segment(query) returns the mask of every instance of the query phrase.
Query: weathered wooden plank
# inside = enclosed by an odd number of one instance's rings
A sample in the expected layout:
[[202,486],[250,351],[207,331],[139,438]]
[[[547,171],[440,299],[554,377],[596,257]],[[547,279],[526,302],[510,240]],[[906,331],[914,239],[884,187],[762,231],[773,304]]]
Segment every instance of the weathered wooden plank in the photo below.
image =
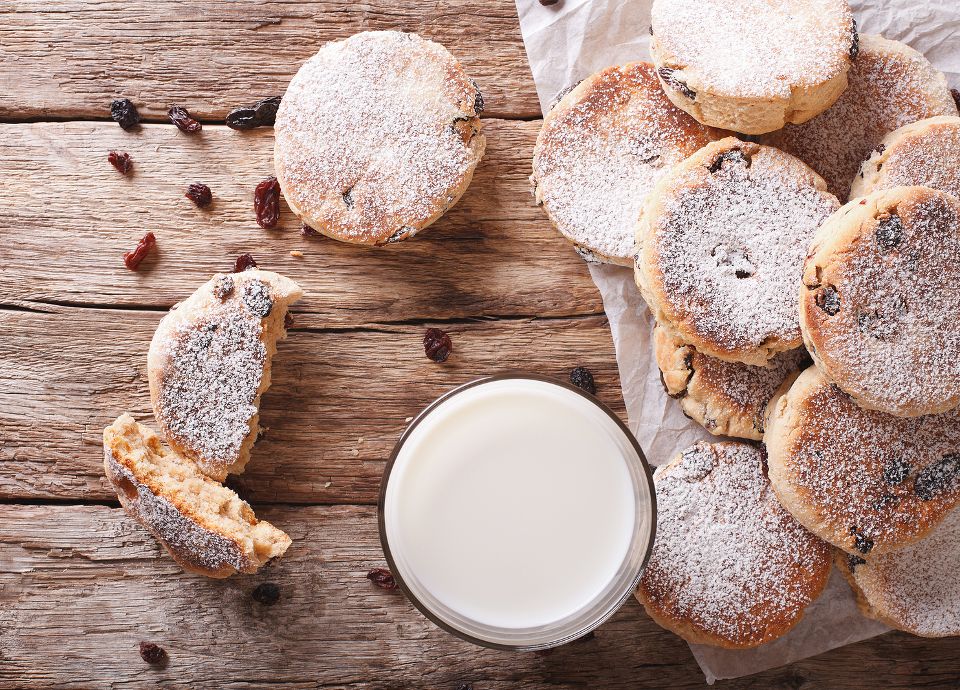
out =
[[[230,270],[237,255],[251,251],[262,267],[283,272],[301,283],[307,294],[298,309],[320,315],[324,324],[349,324],[490,315],[564,315],[602,312],[601,300],[584,264],[552,228],[529,194],[529,162],[539,122],[487,121],[488,152],[464,198],[447,216],[412,240],[381,248],[356,247],[324,238],[302,238],[299,223],[285,205],[278,229],[267,231],[256,225],[252,207],[253,188],[272,171],[272,130],[239,133],[224,127],[207,127],[199,136],[184,135],[171,125],[149,125],[133,135],[110,123],[43,123],[0,126],[0,176],[5,184],[0,207],[5,226],[0,251],[0,304],[46,302],[94,305],[169,307],[218,270]],[[121,258],[148,229],[156,234],[159,249],[135,273],[125,268]],[[199,210],[183,196],[186,185],[197,180],[211,186],[215,200],[209,209]],[[106,160],[108,151],[117,149],[129,152],[135,161],[132,178],[119,175]],[[303,250],[304,258],[292,257],[292,250]]]
[[478,3],[460,0],[439,3],[422,0],[404,3],[402,8],[386,0],[348,4],[333,0],[272,2],[201,0],[193,2],[30,0],[0,5],[0,117],[5,118],[107,118],[111,99],[120,95],[137,101],[144,116],[163,119],[170,104],[182,104],[204,119],[221,120],[231,108],[267,96],[282,94],[297,68],[326,41],[343,38],[360,31],[391,29],[413,31],[446,45],[479,84],[486,98],[488,117],[539,117],[540,111],[522,43],[513,0]]
[[[276,507],[258,512],[290,533],[295,542],[284,559],[255,576],[217,581],[183,574],[161,551],[149,535],[117,509],[92,506],[0,506],[0,687],[207,687],[250,688],[279,683],[293,687],[349,686],[454,688],[470,682],[475,689],[563,687],[606,688],[702,688],[703,679],[684,643],[648,619],[633,600],[589,640],[569,645],[548,655],[516,654],[476,648],[440,631],[427,621],[399,594],[375,589],[364,576],[369,568],[382,565],[374,507]],[[914,686],[945,687],[953,685],[960,640],[922,640],[901,634],[892,634],[747,679],[717,684],[722,688],[861,688],[872,682],[894,688]],[[170,660],[164,668],[148,667],[138,656],[138,642],[150,640],[166,648]],[[249,595],[257,583],[275,581],[281,588],[281,601],[270,608],[252,601]]]
[[[384,462],[405,425],[405,420],[449,388],[482,375],[518,367],[562,378],[576,365],[588,365],[596,377],[600,397],[622,413],[622,403],[609,328],[604,317],[546,320],[474,321],[444,325],[454,341],[454,355],[441,366],[423,356],[423,326],[409,325],[345,331],[309,331],[321,320],[315,315],[297,314],[293,332],[280,346],[273,370],[273,385],[264,398],[261,420],[269,430],[255,448],[250,468],[233,483],[244,497],[263,502],[329,503],[375,503]],[[101,429],[124,410],[153,426],[145,368],[147,348],[162,312],[60,308],[58,313],[0,311],[0,492],[0,499],[57,498],[100,500],[115,498],[102,477]]]

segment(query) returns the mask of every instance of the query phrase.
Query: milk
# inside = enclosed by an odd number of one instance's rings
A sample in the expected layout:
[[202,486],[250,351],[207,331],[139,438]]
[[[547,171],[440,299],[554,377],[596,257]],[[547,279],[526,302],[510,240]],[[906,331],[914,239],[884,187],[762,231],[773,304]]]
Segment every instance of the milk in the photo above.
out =
[[634,551],[647,545],[652,509],[637,488],[638,454],[623,430],[604,410],[582,395],[539,379],[501,379],[462,390],[438,405],[419,421],[399,448],[387,481],[382,506],[383,530],[397,573],[418,600],[446,623],[464,630],[480,626],[519,630],[555,625],[579,614],[608,592]]

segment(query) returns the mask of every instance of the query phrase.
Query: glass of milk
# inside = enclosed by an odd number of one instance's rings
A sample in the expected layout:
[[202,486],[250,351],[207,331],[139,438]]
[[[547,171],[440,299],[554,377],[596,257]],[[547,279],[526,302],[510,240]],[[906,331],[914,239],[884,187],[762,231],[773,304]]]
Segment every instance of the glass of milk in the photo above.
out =
[[611,410],[578,388],[535,375],[508,374],[476,380],[451,391],[427,407],[403,433],[385,469],[379,503],[380,538],[394,578],[415,606],[435,624],[473,643],[496,648],[533,650],[556,646],[585,635],[610,617],[633,591],[652,548],[656,525],[656,507],[651,471],[635,438]]

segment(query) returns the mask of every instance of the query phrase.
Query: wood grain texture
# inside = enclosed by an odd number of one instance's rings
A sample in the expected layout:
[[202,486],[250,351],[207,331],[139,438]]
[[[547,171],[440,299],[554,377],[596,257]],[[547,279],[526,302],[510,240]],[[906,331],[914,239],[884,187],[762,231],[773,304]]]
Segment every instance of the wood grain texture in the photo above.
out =
[[[295,541],[286,558],[256,575],[217,581],[183,574],[144,530],[118,510],[99,506],[0,506],[0,687],[114,688],[118,687],[249,688],[275,684],[291,687],[455,688],[469,682],[475,690],[556,687],[609,688],[699,688],[704,683],[684,642],[653,624],[633,599],[591,638],[543,656],[479,649],[441,631],[420,615],[400,593],[377,590],[364,576],[370,568],[383,565],[374,507],[275,507],[257,512],[289,532]],[[925,687],[953,687],[960,640],[944,640],[935,644],[902,634],[892,634],[756,676],[716,685],[720,688],[856,688],[876,682],[886,688],[910,687],[921,673]],[[138,657],[138,642],[152,641],[168,650],[168,664],[151,668]],[[281,600],[270,608],[249,598],[254,586],[267,580],[281,586]]]
[[[109,123],[48,123],[0,125],[0,176],[4,181],[4,194],[0,196],[0,217],[4,218],[4,240],[0,245],[0,304],[29,306],[34,303],[167,308],[218,271],[231,270],[237,255],[251,251],[261,266],[284,273],[299,282],[308,293],[297,309],[315,314],[325,326],[485,316],[553,316],[602,313],[602,302],[585,266],[533,202],[528,181],[532,152],[539,122],[486,121],[487,153],[463,199],[445,216],[414,239],[381,248],[358,247],[328,239],[301,237],[299,222],[285,205],[278,228],[267,231],[256,225],[252,204],[254,186],[272,173],[272,129],[241,133],[222,127],[206,127],[201,134],[189,137],[170,125],[151,125],[132,135]],[[147,230],[155,232],[159,248],[134,273],[124,267],[122,257]],[[183,194],[190,182],[203,182],[211,188],[215,202],[207,209],[197,209]],[[135,162],[132,177],[121,176],[105,159],[110,150],[128,151]],[[302,250],[304,258],[292,257],[292,250]]]
[[479,84],[487,104],[488,117],[539,117],[540,109],[520,35],[513,0],[490,0],[480,3],[469,0],[429,1],[344,3],[335,0],[270,2],[219,0],[163,2],[108,0],[20,0],[2,3],[0,33],[0,119],[69,118],[73,119],[108,118],[110,101],[118,96],[134,99],[144,117],[165,119],[168,106],[179,103],[203,119],[222,122],[229,109],[264,97],[282,94],[300,65],[326,42],[367,30],[409,30],[446,45]]
[[[454,353],[444,365],[435,364],[423,355],[423,326],[383,326],[345,330],[311,330],[312,314],[295,314],[294,328],[274,359],[272,387],[263,399],[261,422],[269,430],[256,446],[247,472],[230,481],[243,497],[262,502],[325,503],[375,503],[383,465],[409,418],[450,388],[480,376],[520,368],[564,379],[575,365],[588,365],[595,375],[600,398],[624,413],[608,323],[603,316],[548,320],[471,321],[444,325],[454,342]],[[0,499],[53,498],[80,500],[114,500],[102,470],[102,428],[126,410],[154,429],[146,377],[146,353],[161,312],[60,308],[52,313],[0,311]]]

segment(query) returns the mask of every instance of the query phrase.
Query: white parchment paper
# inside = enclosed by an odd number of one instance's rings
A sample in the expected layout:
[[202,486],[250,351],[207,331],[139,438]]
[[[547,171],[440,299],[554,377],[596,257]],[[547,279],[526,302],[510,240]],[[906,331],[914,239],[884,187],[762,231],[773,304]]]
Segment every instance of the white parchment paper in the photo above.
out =
[[[544,7],[536,0],[516,0],[522,34],[542,109],[546,111],[558,92],[603,67],[649,58],[650,0],[560,0],[560,4]],[[662,465],[695,440],[712,438],[701,426],[683,416],[678,405],[664,393],[653,356],[652,319],[637,289],[630,269],[609,265],[590,265],[591,274],[601,293],[612,333],[630,426],[652,464]],[[753,650],[728,650],[693,644],[691,649],[709,684],[719,679],[740,677],[796,661],[885,632],[888,627],[860,616],[849,588],[836,571],[822,597],[809,607],[802,622],[783,638]],[[926,55],[946,76],[952,87],[960,89],[960,0],[855,0],[851,1],[860,31],[903,41]]]

